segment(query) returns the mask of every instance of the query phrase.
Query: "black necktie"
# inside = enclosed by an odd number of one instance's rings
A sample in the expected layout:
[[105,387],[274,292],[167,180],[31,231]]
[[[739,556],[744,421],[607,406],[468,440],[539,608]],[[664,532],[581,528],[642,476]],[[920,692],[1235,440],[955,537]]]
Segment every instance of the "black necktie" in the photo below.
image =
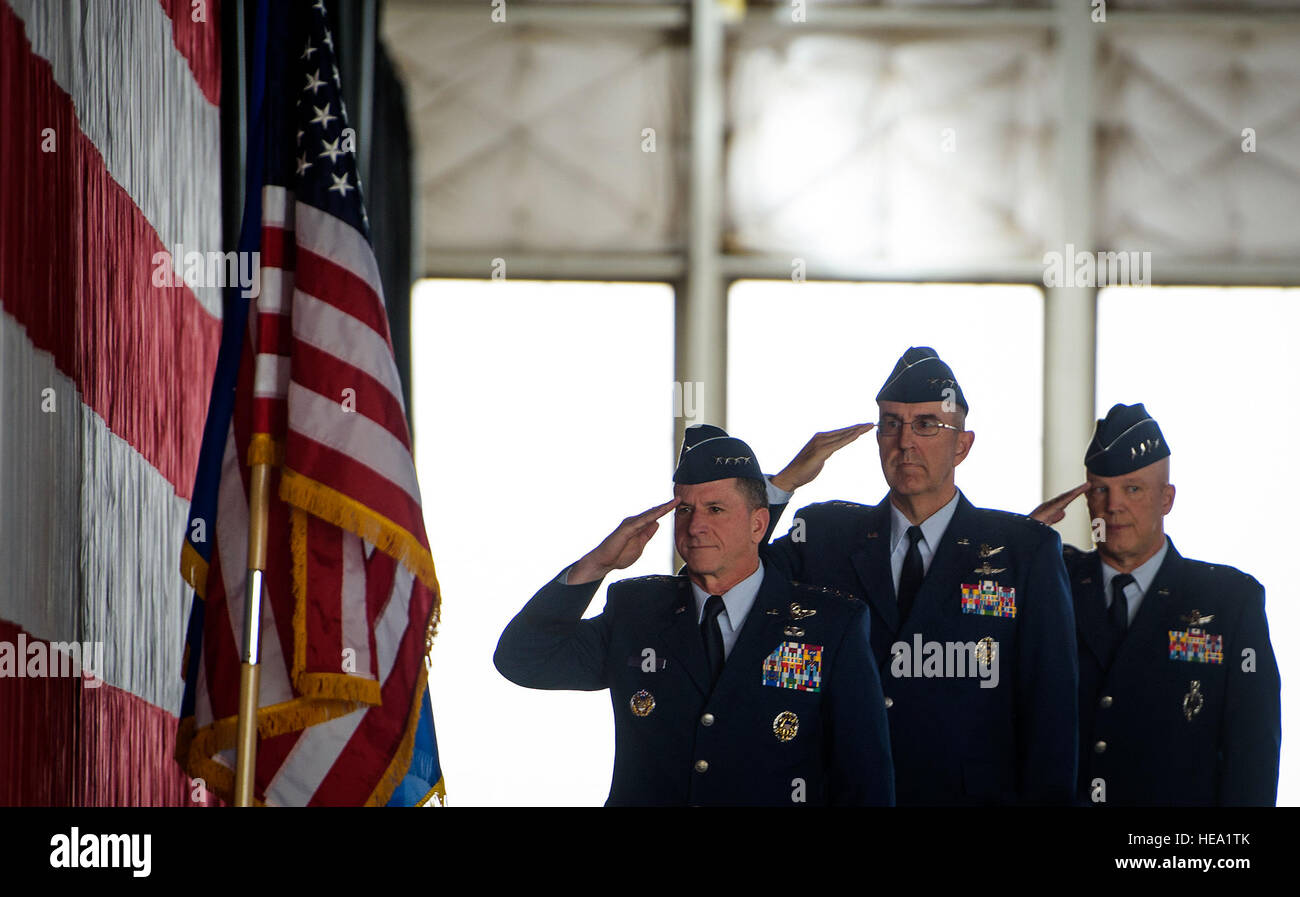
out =
[[1108,611],[1107,628],[1109,635],[1109,653],[1106,664],[1107,668],[1112,664],[1126,635],[1128,624],[1128,607],[1124,589],[1128,584],[1136,581],[1130,574],[1119,574],[1112,579],[1112,600]]
[[722,597],[718,595],[712,595],[707,600],[700,625],[706,656],[708,660],[712,684],[716,685],[725,661],[725,650],[718,617],[726,609]]
[[914,525],[907,530],[907,536],[911,543],[904,559],[899,581],[898,602],[900,628],[907,620],[924,576],[924,566],[918,545],[923,535],[920,526]]
[[1128,604],[1124,590],[1126,586],[1135,582],[1135,578],[1129,574],[1119,574],[1112,579],[1112,600],[1109,611],[1109,622],[1112,632],[1121,642],[1128,628]]

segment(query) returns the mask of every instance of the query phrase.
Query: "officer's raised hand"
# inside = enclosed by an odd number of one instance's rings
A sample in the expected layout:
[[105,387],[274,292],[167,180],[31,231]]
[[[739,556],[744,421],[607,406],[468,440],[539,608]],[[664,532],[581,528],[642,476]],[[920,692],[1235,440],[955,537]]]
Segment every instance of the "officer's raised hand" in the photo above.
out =
[[594,549],[572,566],[568,572],[567,581],[568,585],[578,585],[602,579],[614,570],[627,568],[638,560],[649,540],[653,537],[659,526],[657,520],[677,505],[681,500],[676,498],[634,516],[624,519],[617,528]]
[[821,472],[826,461],[831,455],[875,427],[875,423],[863,423],[857,425],[815,434],[784,469],[770,480],[773,485],[786,492],[790,492],[813,481]]
[[1032,511],[1029,516],[1038,521],[1050,525],[1054,524],[1064,519],[1066,507],[1087,490],[1089,484],[1086,482],[1045,502]]

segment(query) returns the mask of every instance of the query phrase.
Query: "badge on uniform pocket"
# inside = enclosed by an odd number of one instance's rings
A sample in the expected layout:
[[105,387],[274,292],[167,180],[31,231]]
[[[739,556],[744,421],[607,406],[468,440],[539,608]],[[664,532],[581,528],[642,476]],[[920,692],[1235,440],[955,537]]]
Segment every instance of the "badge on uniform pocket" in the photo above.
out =
[[1204,705],[1204,694],[1200,691],[1201,684],[1199,680],[1192,680],[1189,684],[1189,692],[1183,697],[1182,704],[1183,712],[1187,721],[1191,722],[1196,715],[1201,711]]
[[630,708],[635,716],[640,717],[646,717],[655,709],[656,703],[655,699],[649,691],[645,690],[640,690],[633,695],[629,701]]
[[798,716],[790,711],[783,711],[776,716],[773,722],[773,732],[779,742],[789,742],[797,735],[799,724]]
[[1193,628],[1185,631],[1169,630],[1169,659],[1179,661],[1212,664],[1223,664],[1222,635],[1211,635],[1202,630]]
[[1002,586],[991,580],[983,580],[976,584],[961,584],[961,609],[963,614],[974,614],[1007,618],[1016,617],[1015,588]]
[[822,646],[790,641],[781,643],[764,661],[762,671],[762,684],[766,686],[779,687],[811,692],[820,692],[821,678]]

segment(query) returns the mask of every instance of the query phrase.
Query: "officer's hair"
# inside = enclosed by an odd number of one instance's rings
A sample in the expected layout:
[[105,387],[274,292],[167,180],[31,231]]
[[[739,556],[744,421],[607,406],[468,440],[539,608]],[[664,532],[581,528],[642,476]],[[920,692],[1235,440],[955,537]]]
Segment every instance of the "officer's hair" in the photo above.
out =
[[748,510],[752,511],[762,508],[768,508],[766,481],[754,478],[743,477],[736,480],[736,487],[746,502]]

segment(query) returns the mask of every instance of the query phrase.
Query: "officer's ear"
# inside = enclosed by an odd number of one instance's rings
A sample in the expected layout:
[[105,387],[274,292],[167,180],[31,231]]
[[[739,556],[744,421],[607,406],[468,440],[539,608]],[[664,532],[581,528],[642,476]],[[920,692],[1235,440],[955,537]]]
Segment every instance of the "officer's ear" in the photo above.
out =
[[1162,516],[1168,515],[1171,511],[1174,501],[1176,490],[1173,484],[1166,483],[1162,487]]
[[761,544],[766,533],[770,522],[770,510],[765,507],[755,509],[751,513],[751,538],[754,544]]
[[968,454],[973,444],[975,437],[975,432],[968,430],[962,430],[956,434],[957,439],[956,444],[956,453],[954,457],[954,467],[962,462]]

